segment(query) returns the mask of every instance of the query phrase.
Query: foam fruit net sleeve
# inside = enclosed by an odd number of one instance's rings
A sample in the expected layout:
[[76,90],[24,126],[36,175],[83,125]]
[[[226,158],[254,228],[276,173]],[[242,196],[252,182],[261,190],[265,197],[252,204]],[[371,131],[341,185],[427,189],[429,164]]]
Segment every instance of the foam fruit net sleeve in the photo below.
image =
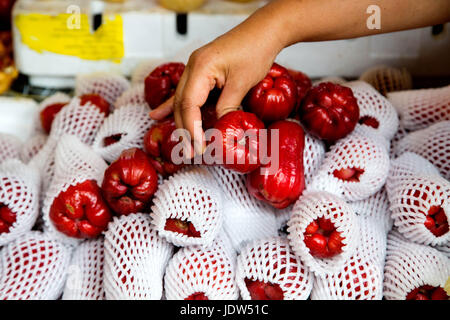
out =
[[14,159],[19,159],[20,157],[20,151],[22,144],[22,143],[19,139],[12,135],[5,133],[0,133],[0,163],[4,161],[5,160],[13,158]]
[[46,132],[44,132],[44,128],[42,126],[41,117],[40,119],[41,112],[49,106],[55,104],[69,104],[72,98],[68,95],[65,93],[61,92],[57,92],[49,96],[40,102],[38,106],[38,111],[36,114],[34,121],[34,133],[41,134],[46,134]]
[[438,168],[442,176],[450,181],[450,121],[443,121],[432,125],[427,128],[409,133],[396,144],[394,150],[394,154],[398,156],[406,152],[413,152],[425,158]]
[[[304,264],[301,259],[292,252],[287,239],[279,237],[272,237],[267,239],[253,240],[244,246],[237,259],[237,270],[236,281],[239,287],[243,301],[252,299],[245,283],[246,279],[279,285],[283,292],[283,300],[305,300],[309,297],[313,284],[313,275]],[[286,263],[280,264],[281,260]]]
[[[369,126],[390,141],[398,129],[399,123],[397,112],[390,102],[381,94],[370,85],[363,81],[354,81],[345,83],[345,86],[351,88],[358,103],[360,114],[360,119],[363,119],[367,117],[375,119],[378,125],[377,127]],[[362,125],[365,126],[363,123],[359,123],[358,126]]]
[[107,167],[106,163],[99,155],[94,152],[91,147],[84,144],[76,137],[71,135],[63,135],[59,141],[55,151],[55,173],[53,179],[49,188],[45,195],[42,212],[45,225],[44,230],[52,234],[59,240],[74,245],[78,244],[80,240],[66,236],[55,228],[49,217],[50,208],[54,200],[61,192],[65,192],[70,186],[74,186],[88,180],[96,180],[99,186],[102,182],[104,173]]
[[70,264],[70,265],[67,271],[68,275],[65,285],[62,298],[64,300],[104,300],[103,278],[104,256],[104,241],[103,237],[98,237],[100,238],[87,240],[83,242],[74,250]]
[[[153,219],[153,223],[160,236],[164,237],[170,242],[177,246],[200,245],[209,245],[222,229],[223,221],[223,211],[222,213],[223,201],[222,196],[216,182],[211,174],[206,168],[199,166],[190,166],[178,172],[171,176],[160,185],[154,197],[151,215]],[[169,230],[164,230],[168,219],[178,219],[184,221],[190,222],[200,234],[200,237],[190,236]]]
[[221,166],[211,166],[207,168],[212,175],[214,183],[219,186],[222,193],[223,201],[223,222],[224,230],[231,241],[233,248],[239,252],[242,247],[249,241],[278,235],[278,224],[274,213],[274,209],[253,197],[248,191],[245,182],[245,176],[234,172]]
[[443,288],[450,274],[450,266],[449,259],[442,253],[432,247],[411,242],[406,239],[400,234],[393,230],[388,234],[386,263],[384,271],[384,297],[388,300],[405,300],[408,293],[417,288],[423,285],[429,285]]
[[36,156],[46,143],[48,136],[42,133],[36,133],[26,141],[23,144],[20,150],[20,158],[24,163],[28,163],[34,156]]
[[435,123],[443,121],[450,120],[450,85],[439,88],[434,88],[402,91],[389,93],[387,97],[396,109],[399,114],[400,120],[405,129],[413,131],[425,128]]
[[[354,252],[359,240],[359,227],[356,215],[351,207],[342,199],[337,196],[327,192],[322,191],[318,192],[311,192],[305,191],[295,204],[292,210],[291,217],[287,224],[288,238],[293,251],[311,271],[318,275],[322,275],[333,272],[342,267],[345,262]],[[329,220],[333,223],[336,229],[341,235],[343,245],[342,249],[342,253],[329,258],[320,258],[312,256],[304,241],[304,234],[308,225],[317,219],[322,217]]]
[[108,229],[105,233],[105,242],[104,289],[107,300],[140,300],[144,299],[153,300],[157,300],[161,299],[163,291],[163,278],[166,266],[173,253],[173,246],[164,239],[160,237],[151,222],[151,218],[148,214],[140,213],[117,217],[109,224]]
[[55,300],[61,295],[66,278],[66,271],[69,266],[72,250],[50,236],[37,231],[31,231],[3,247],[0,252],[0,299],[5,300]]
[[235,256],[229,253],[223,240],[220,237],[215,239],[211,245],[207,246],[191,246],[182,248],[176,252],[169,262],[165,272],[164,281],[165,295],[168,300],[184,300],[191,298],[197,294],[204,294],[210,300],[237,300],[239,296],[239,292],[235,280],[236,272],[234,260]]
[[31,230],[35,223],[39,214],[39,173],[32,167],[23,164],[20,160],[14,159],[9,159],[0,164],[0,204],[7,206],[16,216],[16,220],[11,225],[8,232],[4,233],[0,233],[0,246],[4,245],[9,242],[21,236]]
[[[362,200],[372,195],[381,189],[385,183],[389,170],[390,161],[386,141],[379,136],[361,128],[360,130],[356,130],[346,137],[335,143],[326,154],[321,166],[309,185],[305,186],[307,190],[319,190],[331,192],[343,198],[347,201],[355,201]],[[335,176],[335,171],[346,170],[346,169],[359,170],[360,174],[357,181],[349,181],[343,180]]]
[[385,66],[381,65],[382,66],[376,66],[368,69],[362,73],[359,79],[366,82],[370,84],[378,91],[385,96],[390,92],[408,90],[412,88],[412,77],[408,70],[403,68],[402,69]]
[[128,80],[124,77],[120,75],[111,73],[103,72],[95,73],[81,75],[77,75],[75,82],[75,96],[80,96],[86,94],[98,94],[107,101],[110,105],[112,110],[115,102],[124,92],[130,88],[130,84]]
[[[148,116],[149,108],[142,105],[136,105],[130,104],[117,109],[106,118],[99,130],[93,143],[93,149],[99,154],[108,162],[110,163],[117,159],[123,150],[134,148],[143,148],[143,142],[144,136],[154,121]],[[105,139],[109,137],[113,137],[118,141],[112,144],[105,145]]]
[[433,169],[432,165],[425,159],[415,154],[405,152],[402,156],[393,161],[390,176],[386,184],[386,188],[390,203],[391,216],[394,220],[394,224],[400,233],[411,241],[429,245],[442,245],[446,243],[450,240],[450,231],[438,237],[427,229],[424,223],[429,212],[432,206],[440,206],[444,211],[448,221],[450,218],[450,185],[449,181],[441,177],[437,169]]
[[135,105],[139,105],[148,107],[148,105],[145,99],[144,89],[145,87],[143,83],[139,83],[141,84],[137,84],[133,85],[128,89],[121,94],[117,99],[114,104],[114,109],[118,109],[124,106],[131,104]]

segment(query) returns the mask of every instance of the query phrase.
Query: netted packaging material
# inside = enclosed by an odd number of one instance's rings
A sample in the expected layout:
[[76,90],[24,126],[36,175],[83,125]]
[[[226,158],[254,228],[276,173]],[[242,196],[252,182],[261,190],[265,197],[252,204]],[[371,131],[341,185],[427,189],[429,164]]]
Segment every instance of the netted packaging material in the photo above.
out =
[[138,83],[140,84],[135,84],[121,94],[117,99],[114,104],[114,109],[118,109],[129,104],[138,105],[149,107],[145,99],[144,88],[144,84],[142,83]]
[[449,260],[450,258],[450,242],[448,242],[445,244],[440,246],[436,246],[435,248],[445,255]]
[[55,173],[49,188],[45,195],[42,212],[44,223],[44,231],[49,233],[59,240],[72,245],[77,245],[82,240],[69,237],[57,230],[53,224],[49,217],[50,209],[54,200],[60,193],[64,192],[70,187],[89,180],[95,180],[100,187],[103,180],[104,172],[107,168],[107,164],[99,155],[95,153],[91,147],[83,143],[76,137],[72,135],[63,135],[60,139],[56,148],[54,157],[55,165]]
[[412,89],[412,76],[406,68],[396,68],[383,65],[372,67],[364,71],[359,78],[361,80],[366,82],[370,84],[378,91],[385,96],[390,92],[407,90]]
[[[159,235],[165,238],[170,242],[177,246],[202,245],[209,245],[222,229],[223,221],[223,202],[222,195],[218,186],[210,172],[206,168],[199,166],[191,166],[185,168],[171,176],[160,185],[154,197],[151,215]],[[168,219],[177,219],[192,224],[196,231],[200,233],[200,236],[194,235],[188,235],[166,229]]]
[[410,131],[404,128],[403,124],[399,122],[399,126],[397,131],[392,139],[390,145],[391,143],[390,154],[390,158],[396,158],[397,156],[395,152],[397,147],[398,142],[410,133]]
[[427,217],[432,210],[437,207],[441,208],[445,213],[448,222],[450,219],[450,182],[440,176],[438,171],[425,159],[413,153],[405,153],[393,161],[388,181],[387,179],[386,188],[390,203],[391,216],[398,231],[411,241],[428,245],[441,245],[447,243],[450,239],[450,231],[438,236],[434,234],[427,228],[425,224]]
[[65,246],[55,239],[38,231],[31,231],[2,248],[0,255],[0,299],[5,300],[55,300],[59,298],[62,292],[66,278],[72,252],[71,248]]
[[38,168],[41,173],[42,188],[43,192],[46,192],[53,178],[54,172],[54,166],[55,162],[54,155],[56,147],[61,137],[66,134],[75,136],[82,142],[88,145],[92,145],[96,135],[105,118],[105,114],[100,112],[99,108],[88,102],[84,105],[80,105],[80,98],[73,98],[70,103],[63,108],[55,117],[52,126],[51,132],[45,144],[41,149],[29,162]]
[[[390,161],[388,150],[386,144],[386,140],[371,132],[362,128],[335,143],[326,154],[323,162],[320,168],[311,181],[309,185],[305,185],[307,190],[318,190],[331,192],[342,197],[347,201],[356,201],[365,199],[372,195],[381,189],[385,183],[389,171]],[[352,171],[352,180],[348,180],[344,175],[346,171]]]
[[296,256],[289,246],[288,240],[280,237],[270,237],[266,239],[254,240],[244,246],[237,259],[236,281],[239,287],[241,294],[242,300],[251,300],[251,296],[245,282],[246,279],[253,281],[259,281],[279,286],[283,292],[283,300],[306,300],[309,296],[313,286],[314,277],[299,257]]
[[28,163],[34,156],[36,156],[46,143],[48,137],[46,134],[40,133],[36,133],[26,141],[23,144],[20,150],[20,158],[24,163]]
[[[288,238],[291,246],[296,255],[308,266],[311,271],[318,275],[322,275],[334,272],[342,267],[347,259],[354,253],[359,240],[359,227],[357,217],[352,208],[341,198],[333,194],[324,191],[314,192],[305,191],[295,204],[292,210],[291,217],[287,224]],[[342,252],[332,257],[324,258],[312,256],[310,250],[305,243],[305,232],[307,227],[314,221],[322,217],[331,221],[334,225],[335,229],[339,232],[342,239]]]
[[278,235],[278,223],[277,223],[274,209],[253,197],[248,191],[246,185],[246,176],[234,172],[221,166],[209,166],[208,169],[213,176],[213,183],[219,186],[223,197],[223,202],[224,230],[230,239],[235,250],[239,252],[242,247],[248,242],[252,240],[261,239]]
[[20,157],[20,150],[22,146],[22,142],[17,137],[10,134],[4,133],[0,133],[0,163],[8,159],[19,159]]
[[442,176],[449,180],[450,180],[450,121],[443,121],[432,125],[427,128],[409,133],[395,145],[394,155],[399,156],[406,152],[413,152],[425,158],[438,168]]
[[124,150],[132,148],[143,148],[143,144],[144,136],[154,121],[148,116],[149,108],[141,105],[133,105],[131,104],[117,109],[106,118],[99,130],[93,144],[93,149],[99,154],[108,162],[110,163],[117,159]]
[[4,245],[9,242],[21,236],[31,230],[37,220],[39,213],[39,172],[32,167],[23,164],[20,160],[14,159],[9,159],[0,164],[0,206],[7,206],[15,215],[15,222],[9,221],[10,225],[7,233],[0,233],[0,246]]
[[220,237],[215,239],[211,245],[207,246],[191,246],[182,248],[174,254],[167,267],[164,278],[164,283],[165,293],[167,300],[195,300],[196,295],[203,294],[209,300],[237,300],[239,297],[239,292],[235,280],[236,273],[235,262],[235,256],[230,254],[230,252]]
[[41,113],[43,110],[52,105],[57,104],[69,104],[72,98],[67,94],[63,92],[56,92],[46,98],[39,103],[38,107],[38,111],[36,114],[34,124],[34,129],[35,133],[47,134],[42,126]]
[[436,249],[426,245],[417,244],[409,241],[397,232],[393,230],[388,235],[386,261],[384,271],[384,296],[386,300],[405,300],[407,295],[413,290],[424,285],[444,288],[446,282],[450,275],[450,261],[445,255]]
[[104,262],[104,237],[99,237],[101,238],[87,240],[83,242],[74,250],[69,268],[68,269],[68,274],[62,298],[62,300],[104,300],[103,276]]
[[450,120],[450,85],[444,87],[402,91],[389,93],[387,97],[397,110],[399,114],[400,120],[405,129],[413,131],[425,128],[435,123],[443,121]]
[[397,112],[390,102],[370,85],[363,81],[354,81],[345,83],[345,86],[351,88],[355,97],[357,100],[360,114],[360,118],[358,126],[367,126],[380,134],[390,141],[397,131],[398,130],[399,122]]
[[151,222],[150,215],[143,213],[137,213],[126,216],[114,217],[114,220],[109,224],[108,229],[105,233],[105,244],[104,285],[105,295],[107,300],[157,300],[161,299],[163,291],[163,278],[166,266],[173,253],[173,246],[164,239],[160,237]]
[[85,94],[96,94],[100,96],[108,102],[110,106],[110,111],[112,111],[116,101],[124,92],[130,88],[130,82],[123,76],[118,74],[105,72],[97,72],[89,74],[83,74],[77,75],[75,82],[75,96],[79,97]]
[[305,177],[305,185],[308,185],[313,177],[316,173],[320,167],[325,157],[325,146],[324,142],[319,139],[314,137],[306,132],[305,134],[305,146],[303,152],[304,175]]

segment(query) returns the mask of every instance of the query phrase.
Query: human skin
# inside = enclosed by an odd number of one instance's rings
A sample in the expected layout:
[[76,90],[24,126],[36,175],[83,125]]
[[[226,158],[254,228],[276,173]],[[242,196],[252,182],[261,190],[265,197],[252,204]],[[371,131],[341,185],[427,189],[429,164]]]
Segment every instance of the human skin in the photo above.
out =
[[[201,113],[200,108],[205,102],[210,91],[215,87],[220,88],[222,92],[217,104],[217,112],[218,118],[238,108],[246,93],[266,75],[280,51],[284,48],[297,43],[345,39],[417,28],[443,23],[450,21],[450,1],[446,0],[376,0],[274,0],[255,12],[239,25],[192,53],[173,97],[172,97],[150,113],[150,117],[156,120],[160,120],[173,112],[177,128],[188,129],[197,154],[202,154],[206,147],[205,137],[201,124]],[[369,15],[366,11],[370,5],[380,6],[381,29],[368,29],[366,23]],[[190,157],[194,155],[194,149],[191,149]]]

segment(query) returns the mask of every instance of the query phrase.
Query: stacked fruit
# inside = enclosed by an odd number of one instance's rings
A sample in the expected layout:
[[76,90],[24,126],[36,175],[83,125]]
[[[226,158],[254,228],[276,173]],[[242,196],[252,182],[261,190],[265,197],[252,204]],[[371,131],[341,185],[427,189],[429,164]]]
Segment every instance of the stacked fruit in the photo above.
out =
[[[349,299],[449,299],[445,284],[450,275],[449,248],[450,188],[447,155],[438,152],[448,149],[449,87],[424,91],[401,91],[384,96],[363,80],[337,83],[326,79],[313,84],[306,74],[274,64],[264,79],[248,92],[239,109],[218,118],[215,109],[221,88],[214,88],[202,109],[202,125],[207,141],[205,154],[189,158],[185,132],[177,130],[174,115],[159,121],[151,120],[148,113],[173,95],[184,69],[184,63],[168,62],[146,71],[147,77],[132,83],[117,74],[99,73],[77,77],[74,97],[58,93],[42,101],[35,135],[22,145],[5,135],[1,136],[0,165],[0,271],[0,297],[7,299],[146,299],[225,300],[248,299],[262,300]],[[433,104],[421,103],[441,117],[433,117],[426,113],[415,119],[415,104],[401,102],[423,93]],[[428,155],[423,145],[433,146],[438,156]]]

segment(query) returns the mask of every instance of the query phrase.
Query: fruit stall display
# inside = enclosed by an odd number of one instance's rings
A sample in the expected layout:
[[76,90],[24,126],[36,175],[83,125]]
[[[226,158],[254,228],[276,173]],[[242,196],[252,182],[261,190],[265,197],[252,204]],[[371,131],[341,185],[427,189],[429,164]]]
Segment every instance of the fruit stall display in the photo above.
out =
[[[221,89],[214,89],[201,109],[203,130],[215,128],[223,139],[216,162],[175,163],[172,154],[179,141],[174,134],[176,127],[173,115],[157,122],[149,117],[149,112],[173,95],[185,65],[179,62],[167,61],[159,65],[141,65],[130,79],[108,72],[78,75],[73,94],[57,92],[40,101],[33,135],[24,142],[8,134],[0,134],[0,299],[68,299],[267,300],[430,300],[448,300],[450,269],[450,86],[413,90],[410,81],[405,81],[405,71],[386,67],[377,68],[352,81],[334,77],[311,81],[306,73],[274,63],[266,77],[248,92],[240,108],[219,118],[214,110]],[[271,172],[271,161],[264,161],[258,151],[264,147],[262,139],[249,139],[241,133],[250,129],[256,132],[278,130],[278,140],[268,137],[266,148],[279,155],[277,167]],[[234,161],[221,161],[227,155]]]

